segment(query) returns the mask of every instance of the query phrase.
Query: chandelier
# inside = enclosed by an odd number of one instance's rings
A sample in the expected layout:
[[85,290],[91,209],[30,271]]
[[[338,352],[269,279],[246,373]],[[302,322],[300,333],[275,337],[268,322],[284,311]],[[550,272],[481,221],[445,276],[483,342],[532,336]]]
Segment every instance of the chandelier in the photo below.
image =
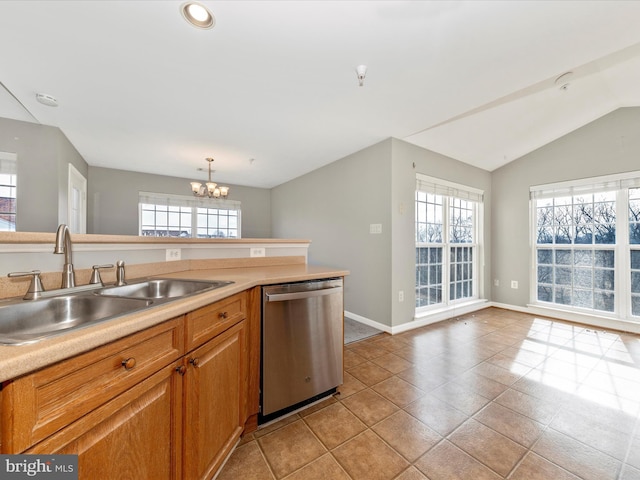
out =
[[203,185],[202,183],[195,181],[190,183],[193,194],[198,197],[221,198],[226,198],[230,188],[226,186],[219,186],[214,182],[211,181],[211,165],[214,159],[208,156],[205,160],[209,163],[208,168],[208,181]]

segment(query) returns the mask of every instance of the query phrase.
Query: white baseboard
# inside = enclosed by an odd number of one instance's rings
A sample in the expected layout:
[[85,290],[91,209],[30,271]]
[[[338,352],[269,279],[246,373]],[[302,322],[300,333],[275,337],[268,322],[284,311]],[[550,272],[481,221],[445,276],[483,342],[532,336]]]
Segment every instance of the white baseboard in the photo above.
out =
[[351,312],[345,311],[343,315],[364,324],[383,331],[392,335],[401,333],[449,319],[459,315],[462,315],[486,308],[491,304],[485,300],[479,300],[467,304],[454,306],[455,307],[427,313],[416,318],[412,321],[396,326],[391,326],[385,325],[370,319]]
[[352,319],[356,321],[369,326],[388,333],[392,333],[391,331],[391,327],[372,320],[367,318],[348,311],[344,311],[344,316]]
[[490,306],[515,311],[536,315],[574,322],[595,327],[615,330],[625,332],[640,334],[640,325],[639,323],[587,314],[578,313],[559,309],[544,307],[536,305],[518,306],[496,302],[490,302]]

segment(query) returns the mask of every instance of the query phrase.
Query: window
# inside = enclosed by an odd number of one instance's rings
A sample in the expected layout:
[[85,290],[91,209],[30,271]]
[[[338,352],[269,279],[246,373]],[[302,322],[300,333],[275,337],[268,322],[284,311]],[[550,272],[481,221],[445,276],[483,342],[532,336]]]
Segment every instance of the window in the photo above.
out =
[[139,223],[140,235],[147,236],[186,237],[209,238],[240,238],[240,221],[241,203],[237,201],[202,198],[186,196],[140,192],[139,199],[140,218]]
[[536,187],[531,187],[533,229],[535,302],[539,304],[555,304],[571,310],[584,311],[632,319],[640,316],[640,173],[617,175]]
[[0,152],[0,231],[16,231],[17,202],[17,174],[16,161],[17,157],[14,153]]
[[416,310],[422,311],[438,307],[445,307],[454,303],[478,298],[478,258],[479,220],[480,209],[482,205],[483,192],[475,189],[418,174],[415,199],[416,265]]

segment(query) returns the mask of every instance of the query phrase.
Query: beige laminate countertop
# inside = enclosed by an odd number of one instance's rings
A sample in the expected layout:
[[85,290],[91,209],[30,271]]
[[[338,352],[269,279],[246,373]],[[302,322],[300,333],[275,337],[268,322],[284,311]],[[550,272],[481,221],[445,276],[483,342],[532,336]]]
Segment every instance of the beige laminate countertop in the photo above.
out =
[[207,292],[169,302],[96,325],[64,334],[29,345],[11,346],[0,346],[0,382],[12,379],[54,363],[84,352],[173,318],[256,286],[343,276],[348,275],[348,271],[327,267],[304,264],[289,265],[212,269],[183,271],[159,276],[163,277],[210,280],[225,280],[235,282],[230,285]]

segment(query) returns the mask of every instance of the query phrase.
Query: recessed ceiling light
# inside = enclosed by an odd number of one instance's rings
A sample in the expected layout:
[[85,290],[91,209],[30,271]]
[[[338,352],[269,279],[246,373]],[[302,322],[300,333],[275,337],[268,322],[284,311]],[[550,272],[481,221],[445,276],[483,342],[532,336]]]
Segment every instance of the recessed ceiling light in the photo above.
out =
[[215,19],[213,15],[205,6],[198,2],[189,1],[183,4],[180,8],[181,13],[185,20],[195,27],[203,29],[211,29],[215,24]]

